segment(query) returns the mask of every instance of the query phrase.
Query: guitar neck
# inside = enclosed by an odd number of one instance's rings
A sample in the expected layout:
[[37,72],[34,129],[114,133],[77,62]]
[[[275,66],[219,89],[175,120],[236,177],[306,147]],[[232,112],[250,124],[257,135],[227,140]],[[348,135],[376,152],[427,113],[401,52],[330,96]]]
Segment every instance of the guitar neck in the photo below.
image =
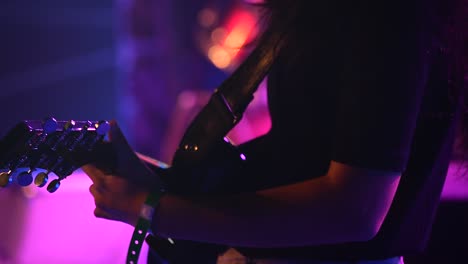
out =
[[49,173],[58,177],[48,185],[49,192],[54,192],[58,187],[61,181],[81,166],[92,159],[98,157],[95,153],[95,149],[104,144],[104,139],[110,128],[109,122],[105,121],[76,121],[72,120],[64,121],[58,121],[52,118],[41,120],[26,120],[19,123],[8,132],[0,142],[0,187],[4,187],[15,182],[22,186],[27,186],[31,184],[34,178],[34,183],[40,187],[44,186],[47,182],[49,178]]

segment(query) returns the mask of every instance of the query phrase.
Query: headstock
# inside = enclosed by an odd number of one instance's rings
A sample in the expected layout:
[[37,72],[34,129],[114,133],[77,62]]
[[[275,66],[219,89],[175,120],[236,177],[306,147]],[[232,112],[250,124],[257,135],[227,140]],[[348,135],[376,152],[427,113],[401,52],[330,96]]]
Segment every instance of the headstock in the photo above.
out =
[[[49,118],[42,120],[28,120],[20,122],[3,137],[0,142],[0,187],[5,187],[11,184],[17,184],[21,186],[27,186],[33,183],[39,187],[43,187],[47,184],[47,190],[52,193],[58,189],[62,180],[71,174],[77,169],[89,161],[95,153],[95,150],[102,144],[105,137],[110,128],[109,121],[58,121],[53,118]],[[56,178],[49,182],[51,172]]]

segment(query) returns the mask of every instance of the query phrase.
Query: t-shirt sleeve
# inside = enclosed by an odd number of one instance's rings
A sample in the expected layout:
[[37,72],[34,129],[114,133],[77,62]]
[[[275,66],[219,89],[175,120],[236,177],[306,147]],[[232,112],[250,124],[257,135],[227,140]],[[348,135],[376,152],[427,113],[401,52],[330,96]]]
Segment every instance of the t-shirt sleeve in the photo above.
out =
[[406,165],[421,101],[426,73],[426,46],[425,35],[421,29],[424,27],[423,16],[414,1],[390,1],[378,2],[366,1],[359,1],[350,8],[346,21],[342,22],[342,70],[340,76],[341,84],[335,125],[333,135],[332,160],[360,167],[393,171],[403,171]]

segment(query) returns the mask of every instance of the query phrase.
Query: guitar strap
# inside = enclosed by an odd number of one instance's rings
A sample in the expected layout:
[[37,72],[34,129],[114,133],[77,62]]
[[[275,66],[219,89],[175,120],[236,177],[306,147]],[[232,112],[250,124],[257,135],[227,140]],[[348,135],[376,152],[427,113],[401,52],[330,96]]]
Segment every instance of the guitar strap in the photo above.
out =
[[184,135],[175,154],[173,162],[173,166],[177,166],[180,161],[186,165],[203,160],[215,144],[221,140],[241,119],[245,110],[253,98],[253,94],[269,71],[274,61],[283,45],[282,33],[274,31],[266,31],[260,39],[258,44],[255,48],[244,61],[214,92],[211,96],[208,102],[195,117],[186,130]]

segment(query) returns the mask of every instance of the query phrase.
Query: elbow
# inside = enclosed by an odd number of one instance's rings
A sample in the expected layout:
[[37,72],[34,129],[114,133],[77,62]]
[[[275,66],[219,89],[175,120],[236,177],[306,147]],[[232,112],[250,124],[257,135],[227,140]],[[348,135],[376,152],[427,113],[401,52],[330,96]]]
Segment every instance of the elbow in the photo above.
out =
[[360,228],[360,233],[358,237],[359,241],[365,242],[366,241],[372,240],[378,233],[380,229],[381,225],[381,223],[380,223],[369,221],[368,223]]
[[[347,213],[340,218],[347,222],[339,224],[342,230],[342,242],[363,242],[368,241],[374,238],[380,230],[381,224],[372,217],[368,215],[365,216],[357,214],[356,211],[352,213],[351,212]],[[351,206],[346,209],[353,208]],[[347,215],[347,217],[344,216]]]
[[348,221],[348,229],[355,231],[349,233],[351,241],[367,241],[373,239],[378,233],[389,211],[399,183],[401,173],[395,172],[379,171],[357,168],[341,164],[335,164],[331,171],[330,176],[331,183],[334,187],[336,200],[338,203],[337,207],[341,209],[343,219],[348,219],[342,221]]
[[345,233],[349,235],[346,240],[353,242],[363,242],[368,241],[374,238],[379,232],[386,214],[386,212],[377,212],[373,210],[364,209],[365,206],[361,205],[353,206],[348,203],[347,209],[342,211],[349,217],[342,216],[342,219],[346,219],[347,223],[345,228],[347,229]]
[[390,209],[394,195],[391,190],[386,196],[365,199],[359,198],[353,201],[348,200],[348,202],[342,206],[346,206],[347,215],[352,215],[353,223],[351,229],[356,231],[353,235],[355,236],[355,240],[364,242],[373,239],[379,232]]

